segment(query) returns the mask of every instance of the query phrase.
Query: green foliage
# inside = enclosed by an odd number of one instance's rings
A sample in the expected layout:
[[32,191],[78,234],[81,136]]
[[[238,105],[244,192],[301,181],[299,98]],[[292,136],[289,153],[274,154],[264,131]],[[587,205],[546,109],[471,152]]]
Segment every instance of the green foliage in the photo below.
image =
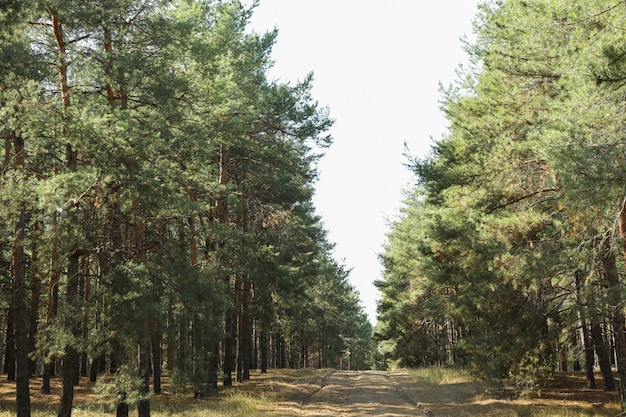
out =
[[[586,293],[601,275],[601,244],[613,231],[625,196],[622,153],[623,71],[623,7],[603,1],[576,3],[555,0],[534,2],[510,0],[482,4],[475,22],[476,43],[466,45],[474,66],[453,86],[443,92],[443,109],[450,123],[450,132],[433,146],[431,154],[423,160],[411,161],[420,186],[408,194],[402,214],[391,226],[382,259],[384,278],[376,284],[382,293],[377,334],[389,359],[410,366],[450,363],[461,364],[484,378],[514,377],[528,382],[557,368],[557,352],[572,330],[578,327],[580,304],[575,297],[584,296],[583,305],[594,305],[593,311],[608,311],[610,304]],[[573,281],[578,271],[593,271],[593,277],[581,290]]]
[[[51,361],[72,348],[94,359],[105,353],[117,366],[114,380],[102,382],[114,398],[124,392],[126,403],[148,400],[138,364],[137,347],[158,342],[168,357],[160,359],[179,387],[192,388],[200,394],[211,389],[209,379],[217,362],[216,347],[224,355],[226,335],[236,333],[225,325],[227,316],[234,312],[239,328],[254,322],[242,339],[270,330],[282,338],[307,341],[312,352],[324,351],[324,365],[337,365],[348,358],[357,367],[368,367],[371,329],[354,290],[347,281],[348,271],[331,259],[332,248],[310,203],[318,155],[312,150],[327,147],[332,141],[327,132],[333,121],[312,96],[313,74],[293,85],[266,79],[276,32],[259,35],[246,30],[252,11],[237,1],[150,1],[124,0],[91,4],[62,0],[51,2],[7,2],[0,13],[0,128],[5,145],[0,180],[0,259],[8,261],[19,215],[27,210],[32,222],[25,226],[31,294],[46,301],[33,314],[39,317],[38,353]],[[44,290],[36,294],[35,282]]]
[[106,401],[112,406],[116,406],[121,402],[125,402],[131,405],[136,405],[139,401],[150,398],[150,394],[140,394],[141,379],[138,376],[139,372],[136,366],[124,366],[118,369],[113,379],[100,379],[93,388],[95,393],[104,395]]

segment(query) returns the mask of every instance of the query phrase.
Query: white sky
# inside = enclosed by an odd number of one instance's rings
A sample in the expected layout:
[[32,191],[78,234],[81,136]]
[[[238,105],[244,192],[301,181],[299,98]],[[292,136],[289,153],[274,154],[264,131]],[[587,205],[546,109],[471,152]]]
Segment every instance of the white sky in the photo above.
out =
[[329,241],[336,243],[335,258],[351,269],[350,280],[360,293],[364,307],[373,324],[376,320],[376,301],[379,296],[372,282],[382,277],[378,255],[382,250],[388,228],[388,220],[396,215],[402,200],[402,192],[413,180],[412,174],[404,165],[404,141],[415,156],[426,156],[431,144],[431,137],[438,140],[445,131],[446,122],[439,109],[439,81],[448,86],[455,78],[455,71],[466,58],[460,38],[473,33],[471,23],[477,11],[478,0],[280,0],[261,0],[251,20],[251,29],[262,33],[277,27],[280,33],[272,54],[276,63],[270,74],[272,78],[295,82],[311,71],[315,74],[313,96],[323,106],[327,106],[336,122],[331,131],[334,141],[319,165],[320,177],[316,185],[315,205],[329,233]]

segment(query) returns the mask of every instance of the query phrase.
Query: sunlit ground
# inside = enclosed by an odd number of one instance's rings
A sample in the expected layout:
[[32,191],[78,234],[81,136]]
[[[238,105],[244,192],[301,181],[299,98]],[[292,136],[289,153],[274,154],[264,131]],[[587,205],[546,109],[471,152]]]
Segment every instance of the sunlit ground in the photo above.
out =
[[[497,417],[572,417],[615,416],[620,413],[617,394],[585,389],[583,375],[561,375],[546,382],[539,392],[520,398],[515,397],[509,390],[475,380],[462,371],[436,368],[418,370],[381,372],[337,372],[330,370],[272,370],[264,375],[253,371],[252,380],[228,390],[222,390],[219,395],[208,399],[195,400],[192,395],[179,395],[168,393],[167,379],[164,385],[164,394],[155,396],[151,400],[152,416],[157,417],[266,417],[273,416],[277,417],[374,416],[392,417],[425,415],[423,411],[430,409],[434,416]],[[115,411],[102,395],[93,394],[85,380],[81,380],[81,385],[77,387],[73,417],[115,416]],[[31,381],[32,417],[56,416],[60,391],[60,380],[52,380],[53,395],[39,394],[40,379],[34,377]],[[15,403],[14,384],[0,379],[0,417],[13,417]],[[137,412],[131,409],[131,416]]]

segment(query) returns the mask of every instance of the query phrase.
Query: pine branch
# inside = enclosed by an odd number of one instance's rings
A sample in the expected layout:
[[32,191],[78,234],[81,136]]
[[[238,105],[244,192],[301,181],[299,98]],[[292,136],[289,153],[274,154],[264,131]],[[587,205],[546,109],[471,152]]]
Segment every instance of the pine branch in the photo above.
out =
[[558,192],[560,190],[556,188],[545,189],[541,190],[525,195],[519,197],[504,203],[501,203],[496,206],[488,211],[487,214],[491,214],[497,210],[507,208],[507,207],[518,203],[544,193],[554,192]]
[[622,0],[620,0],[620,1],[613,5],[607,8],[588,16],[574,22],[568,23],[564,23],[564,25],[576,25],[594,18],[610,12],[611,11],[622,5]]

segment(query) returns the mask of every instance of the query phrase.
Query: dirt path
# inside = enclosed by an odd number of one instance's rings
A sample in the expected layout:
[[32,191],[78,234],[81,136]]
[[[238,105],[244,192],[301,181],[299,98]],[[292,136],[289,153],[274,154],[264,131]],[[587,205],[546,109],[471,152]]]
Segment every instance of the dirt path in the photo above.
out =
[[385,372],[369,371],[343,371],[333,373],[325,378],[322,388],[304,403],[302,409],[302,415],[308,417],[350,417],[373,416],[395,417],[408,416],[429,416],[428,410],[416,403],[407,395],[403,391],[390,374]]

